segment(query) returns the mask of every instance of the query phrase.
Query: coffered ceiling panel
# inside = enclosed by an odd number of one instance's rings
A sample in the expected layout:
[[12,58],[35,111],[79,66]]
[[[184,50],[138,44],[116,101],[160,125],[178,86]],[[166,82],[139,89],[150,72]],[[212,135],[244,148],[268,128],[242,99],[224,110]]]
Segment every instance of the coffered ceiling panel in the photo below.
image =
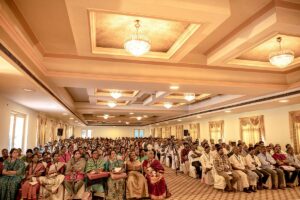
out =
[[294,52],[295,58],[299,57],[300,55],[300,37],[298,36],[292,36],[280,34],[278,34],[273,37],[263,42],[257,46],[247,51],[238,57],[238,59],[245,60],[250,60],[257,61],[268,62],[269,58],[269,53],[279,51],[279,45],[277,41],[276,40],[277,36],[282,38],[281,44],[282,48],[282,50],[287,49],[291,50]]
[[92,51],[95,54],[128,55],[128,54],[124,49],[124,42],[136,33],[135,22],[138,19],[140,24],[139,33],[150,41],[151,45],[150,53],[146,54],[145,57],[170,58],[193,34],[200,26],[200,24],[195,24],[187,22],[181,21],[168,20],[131,15],[119,14],[102,11],[89,11],[90,17],[90,26]]

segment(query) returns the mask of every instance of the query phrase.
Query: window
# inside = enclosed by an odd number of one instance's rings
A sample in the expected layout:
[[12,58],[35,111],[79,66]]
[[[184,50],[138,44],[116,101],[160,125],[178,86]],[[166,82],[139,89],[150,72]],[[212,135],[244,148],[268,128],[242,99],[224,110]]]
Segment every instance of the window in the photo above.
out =
[[82,138],[91,138],[92,136],[92,130],[87,130],[83,129],[81,133]]
[[25,127],[26,115],[14,112],[11,112],[10,116],[10,120],[9,139],[9,145],[10,149],[13,148],[23,148],[23,142],[25,130]]
[[209,122],[209,130],[211,142],[217,143],[219,139],[223,140],[224,128],[224,121],[222,120],[220,121],[213,121]]
[[134,129],[134,136],[135,138],[139,138],[140,136],[140,138],[144,137],[144,129]]
[[247,144],[255,144],[262,140],[263,142],[264,140],[264,133],[265,135],[264,126],[264,119],[263,115],[259,116],[255,116],[251,117],[240,118],[240,127],[241,139]]

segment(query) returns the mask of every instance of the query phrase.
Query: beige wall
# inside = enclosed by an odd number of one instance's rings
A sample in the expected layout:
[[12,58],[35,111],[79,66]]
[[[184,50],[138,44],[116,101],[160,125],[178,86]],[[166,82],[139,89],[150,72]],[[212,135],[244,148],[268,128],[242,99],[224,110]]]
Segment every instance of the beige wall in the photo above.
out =
[[23,151],[27,148],[32,148],[36,145],[37,123],[37,118],[38,112],[35,111],[13,102],[5,98],[0,96],[0,111],[1,109],[0,116],[0,149],[9,147],[9,134],[10,116],[10,112],[13,111],[21,113],[26,115],[26,122],[25,124],[26,126],[25,131],[26,129],[25,136],[23,142],[24,147]]
[[[224,120],[224,135],[225,141],[236,140],[240,140],[240,127],[239,118],[243,117],[247,117],[259,115],[264,115],[266,142],[269,143],[278,143],[282,145],[289,143],[291,143],[290,134],[289,116],[289,112],[292,111],[300,110],[300,104],[295,104],[297,105],[286,106],[273,109],[261,110],[236,114],[232,113],[226,114],[216,117],[205,119],[199,119],[194,121],[182,123],[177,124],[184,124],[184,129],[188,129],[188,124],[193,123],[200,123],[200,139],[209,139],[209,129],[208,122],[211,121]],[[172,135],[175,135],[175,130],[172,126]]]
[[75,138],[76,137],[81,137],[81,130],[86,129],[91,129],[92,131],[92,137],[107,137],[111,138],[122,137],[134,137],[134,129],[144,129],[144,135],[149,135],[149,128],[147,127],[123,127],[115,126],[117,127],[109,126],[90,126],[88,127],[76,127],[74,131]]

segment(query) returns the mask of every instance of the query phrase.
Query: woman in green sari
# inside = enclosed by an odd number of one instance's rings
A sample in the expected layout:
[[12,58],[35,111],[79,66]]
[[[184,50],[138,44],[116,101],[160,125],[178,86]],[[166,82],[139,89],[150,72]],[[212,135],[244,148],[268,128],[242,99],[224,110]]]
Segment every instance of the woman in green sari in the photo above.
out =
[[10,158],[4,161],[4,164],[3,175],[0,179],[0,200],[15,200],[17,196],[18,192],[19,187],[20,189],[20,184],[22,180],[25,173],[25,167],[24,162],[19,159],[18,160],[19,153],[17,149],[13,148],[10,152]]
[[[108,194],[106,199],[109,200],[123,200],[123,199],[125,192],[125,179],[123,178],[118,179],[114,179],[111,177],[109,177],[107,182],[108,188]],[[112,150],[109,158],[105,165],[106,172],[107,171],[108,171],[112,173],[121,173],[126,171],[124,168],[124,163],[122,160],[118,160],[116,154],[117,153],[113,150]]]
[[[90,158],[87,162],[85,172],[88,173],[96,174],[100,173],[104,171],[104,167],[105,161],[101,158],[99,158],[99,154],[97,150],[93,150],[92,153],[92,158]],[[102,197],[104,198],[105,195],[103,186],[105,179],[103,178],[95,180],[89,180],[87,177],[86,185],[87,183],[87,187],[86,190],[91,192],[94,193],[95,196]]]

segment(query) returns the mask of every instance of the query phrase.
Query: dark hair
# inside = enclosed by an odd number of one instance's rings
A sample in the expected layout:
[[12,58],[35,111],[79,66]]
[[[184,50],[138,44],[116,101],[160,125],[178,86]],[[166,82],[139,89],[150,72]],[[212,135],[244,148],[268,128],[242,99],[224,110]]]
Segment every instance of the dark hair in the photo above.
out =
[[17,151],[19,149],[13,148],[10,150],[10,154],[11,154],[16,150]]
[[255,149],[253,148],[255,147],[249,147],[248,150],[249,152]]
[[95,152],[99,153],[98,152],[95,148],[93,151],[92,149],[92,154]]
[[207,145],[203,148],[206,149],[211,148],[209,147],[211,146]]
[[35,148],[32,150],[36,151],[34,150],[39,150],[39,148],[38,147],[34,147]]
[[79,150],[75,150],[73,153],[74,156],[77,152],[81,153],[80,152]]
[[33,150],[31,149],[27,149],[26,151],[26,155],[28,153],[32,153],[33,155]]

